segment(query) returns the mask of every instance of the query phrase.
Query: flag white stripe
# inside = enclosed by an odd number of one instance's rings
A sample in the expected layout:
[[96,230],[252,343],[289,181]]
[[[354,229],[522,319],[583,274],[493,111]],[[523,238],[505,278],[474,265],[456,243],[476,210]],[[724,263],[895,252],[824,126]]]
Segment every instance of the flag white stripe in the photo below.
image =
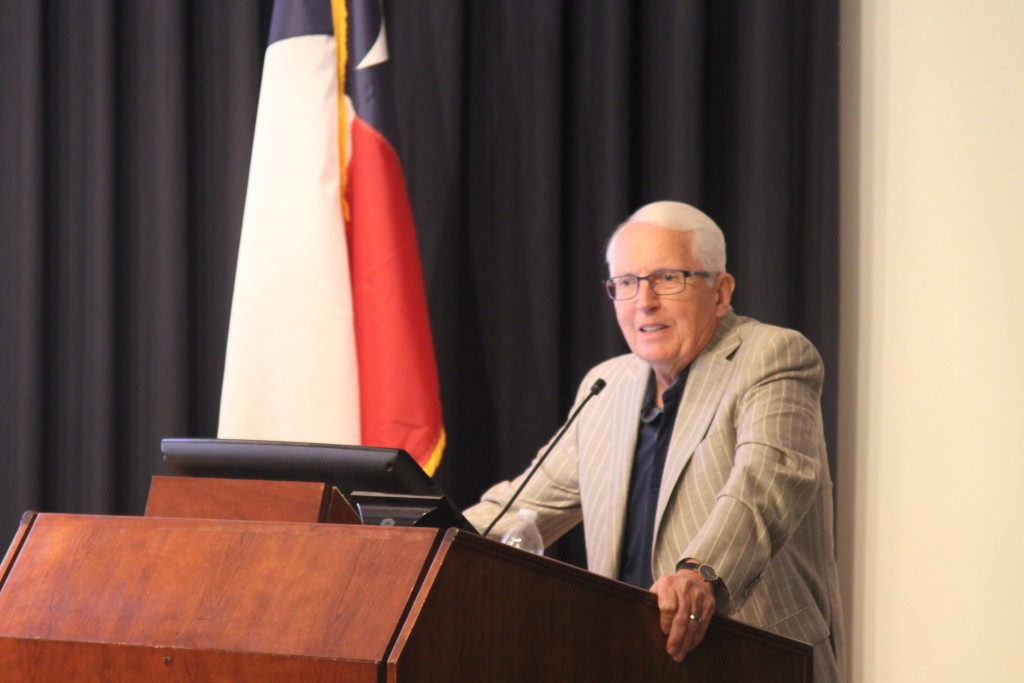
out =
[[360,443],[359,389],[347,247],[341,211],[335,42],[333,36],[311,35],[277,41],[267,48],[256,125],[231,316],[218,437],[341,443]]

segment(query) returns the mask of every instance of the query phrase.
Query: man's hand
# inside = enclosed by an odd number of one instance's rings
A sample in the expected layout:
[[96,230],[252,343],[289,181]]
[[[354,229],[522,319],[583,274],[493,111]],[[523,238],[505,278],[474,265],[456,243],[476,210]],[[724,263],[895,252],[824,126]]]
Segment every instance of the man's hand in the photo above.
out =
[[689,569],[683,569],[672,575],[661,576],[652,586],[651,591],[657,594],[661,629],[667,636],[667,652],[676,662],[681,662],[687,653],[696,647],[703,638],[715,608],[714,586],[701,578],[697,572]]

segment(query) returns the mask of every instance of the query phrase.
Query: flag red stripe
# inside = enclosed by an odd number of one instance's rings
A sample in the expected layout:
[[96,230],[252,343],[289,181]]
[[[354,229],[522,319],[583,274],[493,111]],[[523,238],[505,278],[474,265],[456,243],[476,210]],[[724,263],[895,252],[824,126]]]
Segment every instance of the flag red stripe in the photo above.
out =
[[427,463],[441,438],[442,427],[439,388],[416,233],[402,170],[395,150],[383,136],[356,116],[351,123],[352,146],[347,187],[351,215],[347,231],[359,372],[362,440],[365,445],[404,448],[423,466]]

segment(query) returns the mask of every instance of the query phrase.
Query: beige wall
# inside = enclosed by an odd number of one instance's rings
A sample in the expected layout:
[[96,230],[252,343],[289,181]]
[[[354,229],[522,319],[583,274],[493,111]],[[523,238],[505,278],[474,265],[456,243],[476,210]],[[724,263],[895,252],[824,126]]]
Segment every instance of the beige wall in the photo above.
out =
[[1024,681],[1024,0],[842,0],[841,54],[842,74],[842,187],[839,502],[839,549],[851,646],[850,681]]

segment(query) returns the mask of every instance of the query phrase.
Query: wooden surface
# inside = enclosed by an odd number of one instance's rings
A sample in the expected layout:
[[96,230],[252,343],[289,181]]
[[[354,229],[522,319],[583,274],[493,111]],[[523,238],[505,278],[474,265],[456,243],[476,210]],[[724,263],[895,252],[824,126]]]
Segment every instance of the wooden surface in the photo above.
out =
[[704,643],[679,665],[667,657],[653,594],[551,559],[535,556],[464,531],[178,518],[27,514],[0,569],[0,679],[44,681],[393,681],[746,681],[790,683],[810,680],[812,648],[720,617],[713,620]]
[[[238,668],[236,680],[273,680],[266,660],[274,659],[277,667],[302,667],[288,659],[320,658],[313,668],[335,667],[337,675],[354,676],[356,671],[374,681],[419,584],[421,571],[437,545],[439,531],[431,529],[389,529],[344,525],[277,523],[137,517],[112,517],[38,514],[0,591],[0,672],[32,673],[31,680],[76,680],[57,674],[83,667],[111,672],[103,680],[138,680],[137,673],[163,670],[170,681],[186,674],[205,681],[217,671]],[[180,651],[167,663],[153,656],[168,648]],[[45,658],[55,675],[42,676],[38,667]],[[136,672],[122,679],[118,672]]]
[[323,483],[208,478],[153,476],[145,513],[149,516],[259,521],[361,523],[358,515],[338,490]]
[[813,679],[813,646],[781,636],[729,619],[717,617],[712,621],[701,645],[687,656],[684,665],[687,681],[756,681],[760,683],[811,683]]
[[47,641],[34,639],[0,639],[0,666],[3,672],[0,680],[12,683],[151,683],[167,681],[197,683],[289,683],[295,681],[314,681],[322,683],[375,683],[379,681],[377,665],[372,663],[301,657],[286,657],[272,654],[143,646],[117,643]]
[[[665,653],[666,639],[659,629],[656,599],[652,593],[557,562],[509,548],[493,541],[452,530],[441,545],[388,661],[388,681],[417,680],[417,672],[429,671],[444,681],[676,681],[756,681],[760,683],[797,683],[811,680],[812,647],[722,618],[715,618],[702,645],[678,665]],[[438,649],[437,642],[450,643],[446,649]]]

